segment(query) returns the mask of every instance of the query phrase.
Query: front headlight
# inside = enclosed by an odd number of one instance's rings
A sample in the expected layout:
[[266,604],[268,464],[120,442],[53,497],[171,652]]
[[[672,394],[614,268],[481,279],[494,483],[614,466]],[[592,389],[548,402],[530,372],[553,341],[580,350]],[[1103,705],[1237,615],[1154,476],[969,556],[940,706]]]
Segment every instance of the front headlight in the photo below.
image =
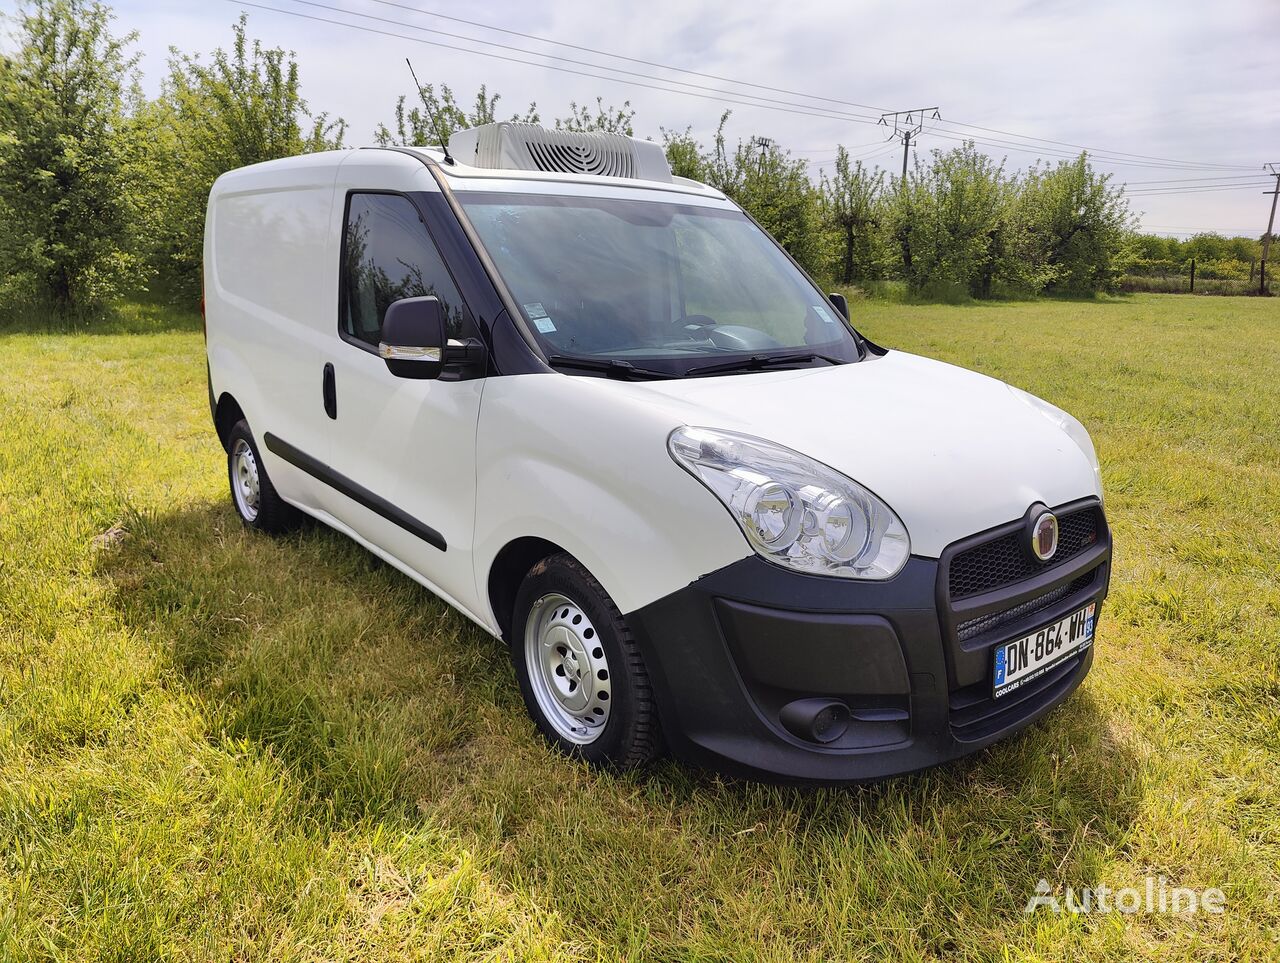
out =
[[735,432],[687,427],[673,431],[667,444],[674,459],[715,494],[729,510],[754,549],[766,560],[813,574],[876,580],[889,579],[900,571],[910,555],[909,536],[902,522],[883,500],[854,481],[805,455],[767,441]]

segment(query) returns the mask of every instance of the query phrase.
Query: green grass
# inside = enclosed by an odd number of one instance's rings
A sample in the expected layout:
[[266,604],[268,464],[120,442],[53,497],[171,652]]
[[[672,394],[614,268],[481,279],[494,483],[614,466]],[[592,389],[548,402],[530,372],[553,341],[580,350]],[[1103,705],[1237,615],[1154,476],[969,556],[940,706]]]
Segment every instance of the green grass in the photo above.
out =
[[[276,542],[242,532],[225,493],[221,451],[209,427],[198,321],[137,308],[104,333],[0,333],[0,959],[637,959],[882,960],[1274,959],[1280,952],[1280,441],[1280,302],[1139,295],[1127,300],[920,306],[855,301],[855,319],[874,340],[974,367],[1040,394],[1081,416],[1098,442],[1118,551],[1111,598],[1103,610],[1094,672],[1066,706],[1023,734],[954,766],[870,787],[818,790],[740,785],[667,763],[627,777],[597,774],[553,756],[535,736],[501,647],[405,578],[338,536],[317,529]],[[1139,886],[1148,874],[1227,893],[1224,915],[1059,917],[1021,912],[1039,877],[1058,885]],[[831,413],[845,424],[875,412]]]

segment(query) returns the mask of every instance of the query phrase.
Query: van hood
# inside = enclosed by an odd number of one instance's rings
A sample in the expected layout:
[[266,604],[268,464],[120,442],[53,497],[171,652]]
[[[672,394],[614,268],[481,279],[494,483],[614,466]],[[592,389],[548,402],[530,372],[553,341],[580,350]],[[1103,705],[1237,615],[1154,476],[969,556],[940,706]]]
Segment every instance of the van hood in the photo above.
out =
[[936,557],[953,541],[1019,518],[1037,501],[1052,506],[1101,493],[1092,447],[1074,419],[994,379],[958,367],[893,350],[883,356],[838,366],[616,385],[633,391],[635,400],[663,408],[678,424],[748,433],[801,452],[837,470],[874,492],[895,510],[909,531],[913,556]]

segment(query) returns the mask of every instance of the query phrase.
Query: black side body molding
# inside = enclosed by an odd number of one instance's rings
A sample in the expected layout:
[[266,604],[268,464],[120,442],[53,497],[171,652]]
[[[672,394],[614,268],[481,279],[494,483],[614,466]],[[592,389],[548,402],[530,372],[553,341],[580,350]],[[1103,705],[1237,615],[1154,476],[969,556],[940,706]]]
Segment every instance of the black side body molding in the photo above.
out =
[[264,439],[266,446],[271,452],[302,471],[333,488],[373,512],[414,535],[443,552],[447,550],[446,540],[439,532],[411,516],[396,506],[321,462],[270,433],[266,433]]

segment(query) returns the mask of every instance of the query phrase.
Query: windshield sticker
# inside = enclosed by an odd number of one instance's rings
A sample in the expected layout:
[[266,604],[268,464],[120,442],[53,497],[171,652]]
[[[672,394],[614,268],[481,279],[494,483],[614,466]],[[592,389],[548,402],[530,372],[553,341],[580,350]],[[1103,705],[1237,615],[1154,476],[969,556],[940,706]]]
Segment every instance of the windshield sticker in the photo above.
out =
[[550,317],[544,316],[534,318],[533,322],[538,331],[543,334],[548,334],[556,331],[556,328]]
[[523,305],[525,312],[532,321],[540,318],[547,318],[548,314],[540,302],[532,302]]
[[822,321],[828,324],[835,324],[837,323],[824,306],[814,304],[812,307],[814,311]]

